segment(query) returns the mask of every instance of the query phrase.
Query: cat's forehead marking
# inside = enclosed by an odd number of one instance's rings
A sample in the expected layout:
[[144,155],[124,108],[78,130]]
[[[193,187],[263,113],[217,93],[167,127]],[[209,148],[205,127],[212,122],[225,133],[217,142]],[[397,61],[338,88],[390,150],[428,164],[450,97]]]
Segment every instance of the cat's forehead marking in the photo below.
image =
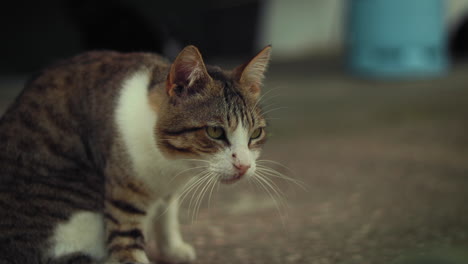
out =
[[233,130],[240,125],[247,127],[254,127],[255,123],[254,112],[248,101],[241,92],[232,87],[225,86],[223,92],[224,101],[225,107],[225,114],[226,122],[229,128],[229,129]]
[[225,120],[228,128],[232,131],[241,123],[244,127],[249,128],[255,127],[257,122],[258,117],[254,108],[255,104],[248,94],[244,94],[238,86],[240,84],[234,80],[232,73],[224,72],[221,68],[214,66],[208,66],[207,70],[212,78],[222,90],[222,92],[224,99]]

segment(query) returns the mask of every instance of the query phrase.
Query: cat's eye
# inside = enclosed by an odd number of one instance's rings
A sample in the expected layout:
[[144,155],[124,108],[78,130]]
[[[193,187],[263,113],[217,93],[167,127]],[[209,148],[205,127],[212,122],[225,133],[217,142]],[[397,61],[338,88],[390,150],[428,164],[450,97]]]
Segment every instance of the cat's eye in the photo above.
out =
[[207,126],[206,131],[208,135],[209,136],[214,139],[223,139],[225,137],[225,133],[223,128],[219,127],[208,127]]
[[255,139],[259,138],[262,134],[263,129],[262,128],[258,128],[256,129],[255,129],[251,135],[250,139],[251,137],[251,139]]

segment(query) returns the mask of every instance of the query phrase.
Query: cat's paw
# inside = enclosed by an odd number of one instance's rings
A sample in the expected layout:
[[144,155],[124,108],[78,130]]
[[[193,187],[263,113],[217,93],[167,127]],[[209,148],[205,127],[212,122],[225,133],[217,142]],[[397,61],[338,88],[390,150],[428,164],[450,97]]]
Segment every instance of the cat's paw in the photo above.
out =
[[196,254],[194,248],[189,244],[184,242],[180,242],[180,243],[173,245],[169,247],[164,247],[160,248],[160,254],[159,258],[163,261],[169,263],[177,264],[194,262],[196,258]]

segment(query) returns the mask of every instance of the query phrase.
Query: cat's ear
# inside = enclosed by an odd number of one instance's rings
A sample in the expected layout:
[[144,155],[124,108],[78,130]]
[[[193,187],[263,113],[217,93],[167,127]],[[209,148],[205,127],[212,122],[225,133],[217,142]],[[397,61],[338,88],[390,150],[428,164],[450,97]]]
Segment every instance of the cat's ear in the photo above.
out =
[[238,67],[233,71],[242,86],[247,88],[249,92],[253,94],[255,97],[259,96],[264,76],[266,70],[270,60],[271,50],[271,45],[269,45],[264,48],[254,57],[248,62]]
[[189,45],[180,52],[171,66],[166,85],[166,90],[169,96],[171,96],[184,91],[189,94],[198,92],[196,91],[204,87],[204,86],[211,78],[207,72],[206,68],[199,50],[194,45]]

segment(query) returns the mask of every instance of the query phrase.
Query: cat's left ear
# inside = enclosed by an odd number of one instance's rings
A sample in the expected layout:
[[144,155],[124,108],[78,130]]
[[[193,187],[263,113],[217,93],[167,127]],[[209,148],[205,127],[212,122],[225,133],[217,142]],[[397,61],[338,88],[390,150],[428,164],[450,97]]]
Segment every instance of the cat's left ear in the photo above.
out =
[[258,97],[260,94],[260,92],[265,73],[270,60],[271,50],[272,48],[270,44],[264,48],[254,57],[248,62],[234,69],[234,73],[242,87],[245,87],[254,97]]
[[189,45],[180,52],[171,66],[166,85],[166,90],[169,96],[172,96],[176,94],[192,94],[198,92],[204,88],[205,84],[211,80],[211,78],[208,73],[199,50],[194,45]]

